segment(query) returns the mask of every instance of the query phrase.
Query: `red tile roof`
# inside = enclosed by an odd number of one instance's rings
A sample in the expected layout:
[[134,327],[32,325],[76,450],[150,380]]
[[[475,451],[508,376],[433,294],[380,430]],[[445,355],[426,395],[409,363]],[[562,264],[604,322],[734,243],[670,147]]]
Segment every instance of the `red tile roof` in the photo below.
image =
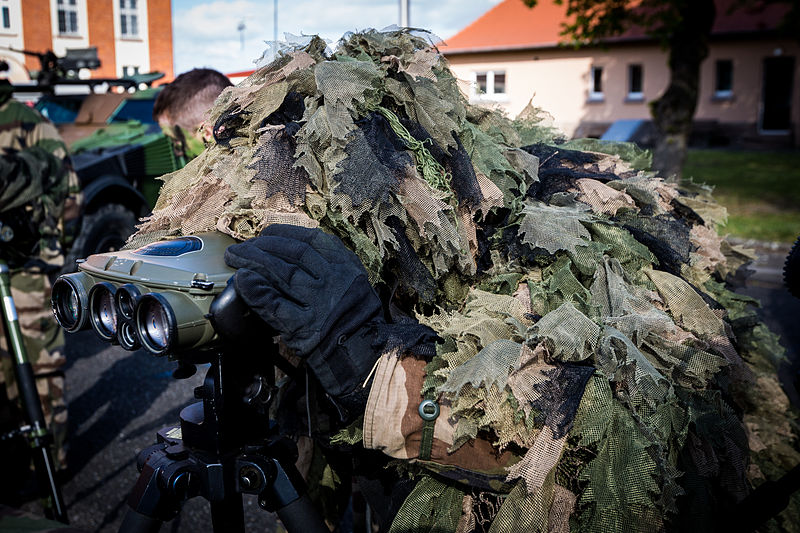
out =
[[[553,47],[567,40],[561,34],[563,28],[562,24],[566,19],[566,0],[563,5],[558,5],[552,0],[540,0],[535,8],[529,8],[520,0],[504,0],[455,35],[437,46],[445,54]],[[740,9],[730,13],[729,6],[736,0],[717,0],[717,14],[712,34],[717,35],[745,33],[775,29],[786,11],[787,6],[771,4],[759,11]],[[609,40],[614,41],[646,38],[644,32],[639,28],[634,28],[623,35]]]

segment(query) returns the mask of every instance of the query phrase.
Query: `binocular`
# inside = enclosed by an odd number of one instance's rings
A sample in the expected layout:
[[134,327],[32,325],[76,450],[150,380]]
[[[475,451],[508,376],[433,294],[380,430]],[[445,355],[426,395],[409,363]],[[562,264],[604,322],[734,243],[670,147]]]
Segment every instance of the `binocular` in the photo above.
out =
[[[219,338],[219,330],[226,330],[225,324],[217,324],[236,313],[225,313],[228,307],[240,307],[232,287],[224,297],[219,297],[225,290],[234,271],[224,263],[224,250],[236,240],[222,233],[207,233],[156,242],[138,249],[96,254],[78,263],[79,272],[59,276],[53,286],[51,303],[57,321],[68,333],[90,328],[101,338],[131,351],[143,348],[155,355],[173,354],[213,345]],[[228,328],[236,330],[236,320],[232,318]]]

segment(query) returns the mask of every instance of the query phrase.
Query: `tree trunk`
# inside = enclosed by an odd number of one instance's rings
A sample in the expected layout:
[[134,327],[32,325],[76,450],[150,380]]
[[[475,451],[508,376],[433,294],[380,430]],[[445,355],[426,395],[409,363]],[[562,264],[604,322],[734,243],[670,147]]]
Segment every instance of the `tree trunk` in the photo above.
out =
[[679,181],[686,157],[688,142],[697,105],[701,62],[708,56],[708,43],[716,12],[713,0],[683,0],[676,3],[676,9],[682,20],[680,24],[675,25],[675,30],[667,39],[669,56],[668,61],[670,76],[669,86],[661,97],[650,104],[656,130],[656,138],[653,156],[653,168],[669,181]]

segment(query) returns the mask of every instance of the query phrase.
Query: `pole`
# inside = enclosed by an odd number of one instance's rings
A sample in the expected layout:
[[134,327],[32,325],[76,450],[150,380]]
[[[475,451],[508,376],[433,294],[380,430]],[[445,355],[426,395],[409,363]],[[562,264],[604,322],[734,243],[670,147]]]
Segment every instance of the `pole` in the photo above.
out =
[[0,260],[0,298],[2,298],[2,307],[3,323],[8,344],[8,348],[11,353],[20,397],[26,422],[30,428],[27,434],[33,449],[34,463],[42,495],[49,501],[46,513],[50,517],[64,523],[69,523],[58,483],[55,478],[55,470],[51,454],[50,441],[51,437],[48,432],[41,404],[37,392],[33,370],[28,358],[10,285],[10,270],[5,261]]
[[400,22],[399,25],[404,28],[410,26],[410,0],[399,0],[399,18]]
[[273,35],[273,61],[277,55],[278,30],[278,0],[273,1],[274,6]]

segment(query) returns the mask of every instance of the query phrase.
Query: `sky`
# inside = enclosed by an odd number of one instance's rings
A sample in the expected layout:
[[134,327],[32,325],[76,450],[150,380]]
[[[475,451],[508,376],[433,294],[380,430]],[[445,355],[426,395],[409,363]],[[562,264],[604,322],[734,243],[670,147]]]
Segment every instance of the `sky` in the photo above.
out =
[[[216,69],[226,74],[251,69],[267,48],[265,41],[272,41],[274,33],[274,0],[172,0],[174,67],[176,75],[194,68],[206,67]],[[278,40],[283,41],[287,33],[294,36],[316,34],[335,43],[346,32],[371,28],[380,29],[399,24],[399,0],[342,0],[338,2],[323,0],[278,0]],[[427,29],[445,41],[496,4],[501,0],[410,0],[410,27]],[[237,28],[243,23],[244,41]]]

